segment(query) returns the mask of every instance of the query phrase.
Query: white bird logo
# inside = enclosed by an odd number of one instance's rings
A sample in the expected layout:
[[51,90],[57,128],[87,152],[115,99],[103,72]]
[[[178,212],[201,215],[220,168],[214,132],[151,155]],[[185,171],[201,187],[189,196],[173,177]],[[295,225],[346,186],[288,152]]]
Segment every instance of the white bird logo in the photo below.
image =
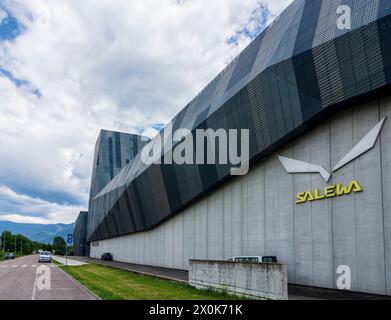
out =
[[[370,150],[374,147],[379,136],[386,119],[385,117],[347,154],[342,159],[334,168],[332,172],[335,172],[357,158]],[[332,175],[327,170],[322,167],[318,165],[305,162],[293,159],[279,155],[278,158],[285,169],[289,173],[319,173],[323,178],[328,183]]]

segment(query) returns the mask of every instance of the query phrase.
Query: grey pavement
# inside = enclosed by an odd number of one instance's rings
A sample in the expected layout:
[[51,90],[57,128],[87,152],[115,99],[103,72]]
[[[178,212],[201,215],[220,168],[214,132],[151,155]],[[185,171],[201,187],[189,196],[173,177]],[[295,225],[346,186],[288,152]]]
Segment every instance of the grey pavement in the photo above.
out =
[[[0,262],[0,300],[96,300],[96,297],[79,284],[63,271],[55,265],[50,263],[42,264],[38,263],[38,256],[34,255],[11,260]],[[43,272],[47,272],[50,276],[50,282],[48,276],[46,279],[50,285],[50,289],[43,289],[45,283],[42,276]]]
[[71,258],[66,258],[59,256],[53,256],[52,259],[64,265],[71,266],[80,266],[88,264],[89,263],[78,261],[79,260],[74,260]]

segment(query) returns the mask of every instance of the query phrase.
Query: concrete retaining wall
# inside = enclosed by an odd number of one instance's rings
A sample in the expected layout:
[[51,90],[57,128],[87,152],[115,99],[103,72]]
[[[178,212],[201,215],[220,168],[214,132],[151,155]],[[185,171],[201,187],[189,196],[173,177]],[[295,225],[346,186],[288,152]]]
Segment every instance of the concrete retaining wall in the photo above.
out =
[[189,285],[200,289],[211,288],[225,291],[231,294],[235,294],[250,297],[279,300],[288,300],[288,289],[287,269],[286,265],[274,263],[241,263],[222,261],[190,260],[189,279]]
[[[191,259],[225,260],[233,256],[251,256],[270,255],[277,256],[279,262],[288,265],[288,278],[290,283],[330,288],[336,288],[338,267],[345,264],[351,268],[351,290],[357,291],[391,295],[391,97],[358,106],[339,114],[267,159],[252,167],[248,175],[233,179],[174,217],[151,231],[100,241],[98,246],[91,248],[91,256],[99,258],[103,252],[112,252],[116,260],[127,262],[187,270]],[[330,171],[384,116],[388,116],[378,141],[373,149],[334,173],[330,182],[326,183],[319,174],[287,174],[277,158],[277,154],[320,165]],[[297,193],[340,183],[344,185],[348,184],[356,178],[362,186],[364,192],[297,205],[294,198]]]

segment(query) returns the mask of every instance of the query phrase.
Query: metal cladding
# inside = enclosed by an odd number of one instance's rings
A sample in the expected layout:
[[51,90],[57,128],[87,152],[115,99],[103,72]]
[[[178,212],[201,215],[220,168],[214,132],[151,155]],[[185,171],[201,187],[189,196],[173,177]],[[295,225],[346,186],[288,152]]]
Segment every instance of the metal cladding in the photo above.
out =
[[[173,130],[183,127],[192,131],[199,129],[250,129],[250,161],[254,162],[267,156],[277,149],[326,119],[332,114],[350,106],[354,99],[369,96],[391,84],[391,7],[389,1],[375,0],[296,0],[197,96],[172,120]],[[95,197],[91,199],[89,228],[88,233],[89,242],[151,229],[174,215],[228,179],[230,175],[230,165],[144,165],[138,153],[133,163],[127,166]],[[352,16],[352,28],[340,30],[337,23],[339,16],[337,8],[341,5],[350,5]]]
[[88,212],[80,212],[80,213],[75,223],[73,234],[74,250],[74,255],[77,256],[88,256],[89,254],[89,246],[87,246],[87,232],[88,216]]
[[149,139],[142,136],[105,130],[101,130],[95,146],[95,150],[93,167],[90,194],[90,201],[118,174],[123,167],[131,163],[143,146],[147,144]]

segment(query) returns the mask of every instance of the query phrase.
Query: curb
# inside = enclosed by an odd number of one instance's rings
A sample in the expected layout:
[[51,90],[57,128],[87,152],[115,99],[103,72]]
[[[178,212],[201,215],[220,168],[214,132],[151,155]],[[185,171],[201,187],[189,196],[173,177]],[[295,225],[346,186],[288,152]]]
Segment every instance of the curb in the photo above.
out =
[[[63,273],[74,283],[84,291],[88,294],[92,296],[97,300],[102,300],[102,298],[101,298],[95,294],[95,293],[91,291],[86,287],[78,281],[65,271],[61,268],[61,266],[55,266]],[[61,265],[63,266],[65,265]]]
[[[124,268],[123,268],[116,266],[107,265],[102,263],[98,263],[97,261],[88,261],[84,263],[86,263],[107,267],[114,269],[121,270],[137,274],[159,278],[165,280],[173,281],[185,284],[189,284],[190,283],[186,280],[179,279],[161,275],[156,274],[142,271],[132,269]],[[80,260],[75,260],[78,261]]]
[[150,273],[139,271],[131,269],[127,269],[113,266],[110,266],[102,264],[90,263],[93,264],[98,265],[114,269],[126,271],[132,273],[148,276],[158,278],[165,280],[173,281],[178,282],[184,284],[189,284],[188,281],[175,278],[168,277],[166,276],[158,275]]

